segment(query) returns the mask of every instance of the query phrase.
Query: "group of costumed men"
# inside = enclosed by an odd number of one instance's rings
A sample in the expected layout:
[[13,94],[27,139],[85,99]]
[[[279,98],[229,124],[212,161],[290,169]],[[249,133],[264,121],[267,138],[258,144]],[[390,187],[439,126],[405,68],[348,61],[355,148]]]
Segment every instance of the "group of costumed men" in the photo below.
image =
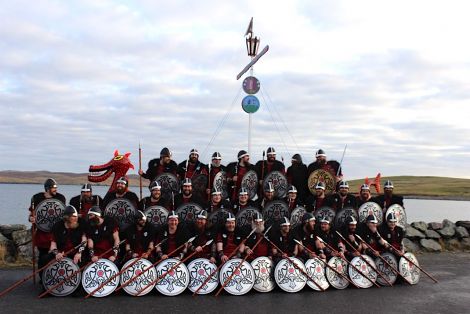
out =
[[[129,183],[126,177],[118,178],[114,190],[107,193],[103,199],[98,195],[93,195],[91,184],[83,184],[80,194],[72,198],[63,212],[63,220],[57,221],[49,232],[37,230],[34,235],[34,242],[39,251],[38,268],[42,267],[53,259],[60,260],[66,255],[79,265],[102,258],[107,258],[119,265],[132,258],[141,257],[154,261],[163,260],[169,257],[182,259],[189,254],[196,252],[193,258],[206,258],[217,264],[224,263],[231,257],[248,256],[248,261],[260,256],[266,256],[276,262],[287,256],[295,256],[304,259],[318,257],[325,260],[333,256],[350,259],[361,254],[376,255],[387,250],[399,256],[405,252],[402,243],[404,232],[397,224],[397,217],[392,213],[388,214],[380,226],[376,216],[369,214],[364,223],[360,223],[351,215],[340,229],[336,231],[329,217],[314,217],[315,210],[327,205],[336,211],[346,207],[358,208],[363,203],[373,201],[386,208],[393,204],[403,205],[403,198],[393,193],[393,182],[387,181],[384,186],[384,193],[373,198],[369,186],[363,183],[358,197],[349,192],[349,184],[343,180],[339,162],[327,160],[323,150],[317,150],[316,161],[306,167],[298,153],[292,157],[292,164],[286,171],[283,163],[277,160],[275,151],[271,146],[267,151],[267,159],[252,165],[249,160],[249,154],[243,150],[238,153],[238,162],[234,162],[225,167],[221,164],[221,155],[216,151],[212,156],[212,163],[209,167],[200,162],[197,150],[191,150],[189,158],[178,165],[171,158],[171,152],[167,147],[161,151],[160,158],[151,160],[146,173],[139,169],[139,174],[150,181],[150,195],[139,201],[138,196],[128,189]],[[298,225],[292,228],[289,218],[283,217],[274,223],[268,232],[266,222],[261,213],[267,202],[274,200],[274,189],[269,183],[262,194],[255,200],[249,198],[247,190],[241,186],[241,178],[248,170],[256,170],[262,187],[265,175],[275,170],[286,174],[290,185],[285,200],[290,210],[298,206],[304,206],[306,211]],[[206,199],[193,195],[191,178],[197,173],[206,173],[210,179],[220,170],[227,172],[227,185],[233,188],[226,199],[222,199],[222,192],[217,189],[208,190]],[[119,224],[111,217],[105,215],[106,205],[116,198],[125,198],[134,204],[136,209],[135,222],[124,230],[119,230]],[[311,194],[307,187],[307,178],[314,169],[326,169],[338,177],[337,191],[327,196],[325,192],[325,184],[320,181],[315,186],[315,194]],[[56,199],[66,204],[65,196],[58,192],[58,185],[54,179],[47,179],[44,185],[45,191],[34,195],[31,202],[29,221],[36,224],[34,206],[47,199]],[[162,197],[162,187],[154,178],[164,172],[174,173],[182,182],[181,191],[171,200]],[[157,227],[152,224],[144,213],[145,209],[155,205],[163,206],[169,212],[166,223]],[[175,211],[180,205],[190,202],[199,204],[202,208],[191,221],[182,221]],[[252,217],[251,225],[237,226],[235,215],[248,206],[256,207],[261,212]],[[208,225],[208,214],[223,207],[228,213],[218,225]],[[203,245],[210,239],[214,240],[210,246]],[[364,242],[358,241],[357,233]],[[186,243],[193,236],[194,241]]]

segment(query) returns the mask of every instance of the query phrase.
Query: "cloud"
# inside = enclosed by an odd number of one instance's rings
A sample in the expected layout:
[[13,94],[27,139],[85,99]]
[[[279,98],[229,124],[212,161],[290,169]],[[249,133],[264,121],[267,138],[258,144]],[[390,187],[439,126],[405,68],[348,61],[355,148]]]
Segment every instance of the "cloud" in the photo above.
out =
[[255,75],[261,80],[260,110],[252,116],[252,158],[255,162],[269,146],[274,146],[289,165],[291,154],[299,152],[307,163],[312,162],[315,150],[323,147],[330,158],[340,160],[345,144],[349,144],[344,161],[345,172],[349,178],[370,177],[380,171],[385,175],[413,174],[470,177],[468,109],[470,66],[463,56],[468,50],[459,40],[469,25],[460,10],[427,3],[425,13],[417,6],[398,1],[384,6],[384,2],[359,1],[353,5],[346,1],[270,3],[245,1],[229,4],[207,2],[175,1],[164,3],[152,1],[81,1],[77,3],[41,1],[3,4],[0,17],[4,26],[0,30],[0,126],[3,169],[48,170],[86,172],[89,164],[107,161],[115,149],[132,152],[135,165],[139,140],[143,145],[144,161],[157,156],[162,147],[169,146],[177,161],[185,160],[191,148],[198,148],[205,163],[214,150],[220,151],[226,163],[235,159],[238,150],[247,148],[248,116],[239,106],[244,94],[234,76],[250,61],[245,52],[243,33],[250,17],[254,16],[254,32],[261,37],[261,48],[268,43],[271,50],[255,65]]

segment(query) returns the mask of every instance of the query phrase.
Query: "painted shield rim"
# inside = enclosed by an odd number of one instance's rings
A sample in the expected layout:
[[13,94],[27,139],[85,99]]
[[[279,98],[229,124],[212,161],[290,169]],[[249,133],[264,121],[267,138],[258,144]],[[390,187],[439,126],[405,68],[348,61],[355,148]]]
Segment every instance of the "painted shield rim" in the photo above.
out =
[[[382,276],[386,277],[387,280],[393,285],[396,281],[398,276],[397,275],[383,260],[376,256],[375,260],[375,264],[377,269]],[[396,271],[398,268],[398,262],[396,258],[393,254],[388,252],[385,252],[381,254],[382,258],[386,259],[388,263],[392,265]],[[378,276],[376,282],[383,286],[385,286],[389,284],[380,276]],[[386,272],[381,271],[381,269],[386,269]]]
[[[251,265],[253,269],[255,280],[253,287],[254,290],[263,293],[272,291],[277,286],[275,281],[274,278],[274,264],[272,260],[268,257],[264,256],[260,256],[251,261]],[[270,284],[270,288],[266,289],[261,288],[259,284],[257,284],[257,277],[256,273],[257,269],[253,266],[261,260],[265,260],[269,263],[270,273],[268,281]]]
[[[186,278],[186,282],[181,290],[176,292],[168,292],[161,288],[162,285],[158,284],[163,281],[169,274],[167,274],[157,282],[156,281],[155,289],[162,294],[168,296],[176,296],[184,292],[188,286],[189,284],[189,273],[188,269],[185,264],[180,262],[180,260],[173,258],[169,258],[160,262],[155,268],[156,268],[156,272],[157,278],[160,276],[159,271],[163,272],[167,271],[162,269],[162,268],[170,263],[176,263],[174,264],[180,263],[174,270],[178,270],[179,269],[183,272],[183,276],[187,277]],[[170,266],[169,268],[173,267],[174,266]]]
[[204,262],[209,265],[210,269],[209,275],[213,273],[212,278],[205,284],[209,287],[205,291],[204,289],[200,289],[197,294],[203,295],[208,294],[212,292],[217,288],[219,283],[217,270],[217,266],[208,259],[204,258],[198,258],[191,261],[187,266],[189,273],[189,282],[188,289],[194,293],[207,278],[207,277],[202,278],[194,288],[191,284],[195,281],[191,275],[192,269],[195,265],[195,264],[200,262]]
[[[126,262],[123,266],[121,270],[122,272],[120,280],[121,286],[127,282],[133,277],[135,276],[135,267],[140,261],[143,266],[142,266],[141,270],[149,268],[146,272],[150,275],[149,282],[156,280],[156,271],[154,266],[149,260],[142,258],[132,258]],[[132,296],[143,296],[151,292],[154,288],[156,283],[154,282],[144,290],[140,293],[135,289],[129,288],[134,286],[132,285],[128,285],[124,286],[123,290],[128,294]],[[127,271],[132,271],[132,275],[131,273],[129,280],[126,281],[126,277],[122,275]],[[130,267],[127,266],[134,262],[136,259],[140,260],[134,264]],[[147,285],[144,282],[143,286]]]
[[[100,289],[104,289],[104,293],[97,291],[91,296],[96,297],[105,297],[109,295],[115,291],[120,282],[120,275],[118,275],[110,281],[107,280],[118,273],[119,273],[119,269],[117,267],[113,262],[105,258],[101,258],[86,267],[82,274],[82,279],[81,281],[83,288],[87,294],[92,293],[98,286],[102,284],[102,282],[97,283],[94,287],[90,288],[86,286],[85,280],[87,280],[87,274],[94,265],[98,263],[103,263],[107,265],[112,268],[113,273],[111,273],[109,277],[104,280],[109,282],[104,286]],[[113,284],[112,287],[108,285]]]
[[[35,207],[35,208],[36,225],[38,229],[44,232],[49,232],[51,231],[54,224],[58,221],[62,219],[63,213],[65,209],[65,204],[61,201],[55,198],[50,198],[48,199],[43,200],[40,202]],[[50,203],[48,202],[53,202],[57,204],[59,212],[55,217],[54,222],[46,223],[42,223],[38,222],[38,217],[42,217],[42,215],[38,215],[39,208],[41,208],[42,203]]]
[[[341,277],[335,272],[329,268],[326,268],[325,271],[326,277],[331,286],[335,288],[335,289],[342,290],[348,287],[349,285],[349,281]],[[335,266],[335,262],[340,262],[343,270],[341,272],[346,278],[349,274],[348,273],[348,264],[342,259],[338,257],[331,257],[329,261],[328,260],[328,265],[337,270]]]
[[[300,291],[304,288],[307,283],[308,280],[306,276],[300,271],[294,266],[291,266],[295,268],[294,273],[296,269],[298,271],[299,271],[299,279],[301,279],[300,284],[293,289],[290,289],[286,288],[284,284],[280,283],[281,279],[278,275],[280,268],[284,266],[283,265],[287,263],[288,265],[292,263],[286,258],[278,262],[275,268],[274,272],[274,276],[277,286],[281,288],[284,291],[290,293],[295,293]],[[306,270],[305,266],[301,260],[297,258],[293,257],[288,258],[293,262],[305,272],[306,272]]]
[[[219,277],[220,284],[223,285],[225,280],[225,279],[223,275],[226,270],[227,270],[229,263],[234,263],[238,262],[237,266],[239,263],[243,262],[241,267],[246,267],[249,272],[251,272],[251,276],[252,278],[247,284],[247,286],[242,285],[243,289],[239,291],[235,289],[231,289],[231,287],[227,284],[224,288],[224,290],[233,295],[243,295],[247,293],[253,288],[254,282],[254,271],[250,264],[245,260],[243,260],[240,258],[229,259],[226,263],[224,263],[220,270]],[[230,281],[234,280],[232,278]]]
[[81,282],[81,274],[79,266],[73,262],[73,260],[67,257],[64,257],[63,259],[54,263],[50,265],[44,270],[43,275],[42,281],[43,287],[47,290],[48,290],[58,283],[55,282],[51,285],[49,286],[44,278],[44,277],[51,268],[58,263],[62,262],[66,262],[68,265],[72,266],[72,273],[78,271],[73,277],[66,281],[69,281],[75,277],[77,277],[76,283],[73,288],[73,289],[63,294],[56,292],[58,287],[57,287],[49,292],[51,295],[59,297],[67,296],[73,293],[80,286]]

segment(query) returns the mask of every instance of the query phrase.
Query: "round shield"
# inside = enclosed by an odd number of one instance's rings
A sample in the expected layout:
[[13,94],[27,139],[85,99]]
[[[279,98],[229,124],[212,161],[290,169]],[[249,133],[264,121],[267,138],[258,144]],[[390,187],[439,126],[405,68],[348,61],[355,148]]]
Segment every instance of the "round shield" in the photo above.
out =
[[177,259],[169,258],[159,263],[156,268],[156,272],[157,278],[161,276],[165,273],[167,274],[157,282],[155,288],[161,293],[168,296],[175,296],[181,294],[187,287],[189,283],[189,272],[186,266]]
[[[325,270],[327,279],[331,286],[337,289],[344,289],[349,286],[349,282],[343,276],[347,278],[348,274],[347,272],[348,266],[347,262],[339,257],[331,257],[328,263],[329,266],[337,271],[336,272],[328,267]],[[338,274],[344,275],[342,276]]]
[[134,258],[126,262],[122,268],[121,272],[122,271],[120,280],[122,285],[124,285],[123,290],[130,295],[135,296],[142,296],[148,294],[154,287],[156,283],[150,284],[157,279],[155,267],[154,268],[149,260],[141,258]]
[[275,280],[278,286],[284,291],[293,293],[301,290],[306,284],[307,278],[303,273],[306,272],[305,265],[298,259],[294,257],[290,257],[289,259],[283,259],[276,265],[274,273]]
[[274,197],[277,198],[284,198],[287,194],[288,187],[288,183],[287,179],[283,173],[279,171],[271,171],[270,173],[266,175],[263,184],[265,190],[268,186],[269,188],[269,183],[272,183],[274,190]]
[[219,171],[214,177],[213,179],[212,186],[215,189],[222,191],[222,199],[226,199],[228,198],[227,181],[227,175],[225,171]]
[[249,226],[251,226],[253,220],[256,215],[259,211],[257,208],[253,207],[246,207],[237,213],[236,218],[236,223],[238,227]]
[[265,221],[266,226],[268,226],[272,225],[277,222],[278,222],[284,217],[289,218],[290,216],[288,205],[283,201],[279,200],[275,200],[267,203],[264,208],[262,214]]
[[291,228],[293,228],[302,223],[302,219],[304,214],[306,213],[306,209],[304,207],[300,206],[297,207],[291,212],[290,217]]
[[310,280],[306,281],[309,287],[317,291],[321,291],[320,286],[324,291],[330,286],[325,276],[325,268],[323,262],[318,258],[314,258],[306,261],[305,266],[307,273],[315,282],[315,283]]
[[220,271],[220,277],[219,277],[221,285],[222,285],[231,277],[230,281],[225,285],[224,289],[229,293],[233,295],[243,295],[249,292],[252,288],[254,284],[255,278],[253,269],[249,263],[239,258],[235,258],[227,261],[222,267]]
[[255,277],[255,280],[253,288],[259,292],[268,292],[272,291],[275,287],[275,282],[273,274],[274,265],[271,259],[267,257],[261,256],[251,261],[251,265],[253,269]]
[[159,182],[161,189],[162,197],[168,200],[172,200],[173,196],[177,194],[179,190],[179,183],[177,178],[174,174],[170,173],[162,173],[155,178],[155,181]]
[[186,222],[191,221],[195,221],[198,213],[204,209],[199,205],[195,203],[186,203],[188,204],[183,204],[179,206],[176,210],[176,214],[179,216],[180,220]]
[[[393,254],[388,252],[386,252],[381,254],[382,258],[386,260],[391,267],[380,258],[378,256],[375,260],[376,267],[378,272],[384,277],[392,284],[394,284],[397,278],[396,270],[398,269],[398,264],[397,260]],[[389,284],[380,276],[378,276],[377,281],[380,285],[384,286]]]
[[205,174],[198,174],[193,176],[191,179],[192,184],[192,188],[193,194],[201,198],[202,199],[207,199],[207,195],[206,191],[208,184],[209,180],[207,175]]
[[259,91],[260,87],[260,83],[258,79],[256,77],[252,76],[249,76],[245,78],[242,85],[245,92],[245,93],[250,94],[255,94]]
[[397,204],[393,204],[388,208],[385,215],[386,218],[388,214],[392,212],[394,213],[397,219],[397,225],[403,228],[405,228],[407,221],[407,219],[405,210],[401,205]]
[[161,206],[151,206],[147,208],[146,207],[144,214],[146,215],[149,222],[156,227],[158,227],[166,223],[167,222],[168,214],[168,210],[165,208]]
[[328,171],[321,169],[317,169],[311,173],[308,179],[308,187],[310,191],[314,196],[315,194],[315,187],[318,182],[323,182],[325,185],[325,192],[326,194],[330,194],[334,192],[336,187],[336,181],[334,175]]
[[[188,287],[191,292],[196,292],[199,288],[198,294],[206,294],[210,293],[216,289],[218,285],[218,275],[216,271],[217,269],[216,265],[212,263],[207,259],[203,258],[199,258],[192,261],[188,264],[189,278],[189,283]],[[212,276],[209,280],[205,285],[201,287],[201,286],[207,279],[211,274]]]
[[[350,266],[349,269],[349,274],[350,278],[355,285],[361,288],[370,288],[377,279],[377,273],[368,264],[372,265],[375,269],[375,263],[372,258],[366,255],[362,255],[354,257],[351,261],[351,264],[355,266],[362,273],[360,273],[354,268]],[[366,275],[369,279],[365,278]]]
[[317,221],[318,221],[323,217],[327,217],[330,222],[330,223],[334,221],[335,215],[336,215],[334,210],[332,208],[325,206],[318,209],[314,212],[314,216],[315,216]]
[[65,206],[62,202],[54,198],[49,198],[51,199],[46,199],[37,204],[35,208],[35,212],[36,224],[39,230],[46,232],[50,232],[54,224],[58,221],[62,219],[63,213]]
[[135,217],[136,209],[133,203],[129,200],[125,198],[116,198],[110,202],[106,207],[105,212],[105,216],[111,217],[117,221],[119,225],[120,230],[125,230],[129,226],[134,223]]
[[208,219],[208,227],[210,228],[214,226],[219,226],[224,224],[226,218],[230,212],[226,209],[221,208],[211,213],[210,212]]
[[[99,260],[89,265],[84,271],[82,277],[82,285],[86,293],[91,293],[97,289],[102,284],[107,281],[107,283],[93,294],[92,296],[97,297],[104,297],[110,295],[117,287],[119,283],[120,279],[119,275],[115,276],[119,271],[119,270],[114,263],[107,259],[99,259]],[[115,277],[109,281],[108,280],[112,277]]]
[[359,207],[358,212],[358,222],[365,222],[368,215],[374,214],[376,217],[378,221],[378,225],[382,224],[383,218],[383,213],[381,208],[380,205],[374,202],[366,202]]
[[334,225],[337,230],[339,230],[344,226],[345,222],[348,217],[353,216],[356,220],[357,221],[358,220],[358,216],[356,210],[353,208],[344,208],[338,212],[335,216],[334,221]]
[[[42,278],[42,282],[45,289],[48,290],[63,281],[63,283],[58,286],[54,289],[50,291],[50,294],[57,296],[66,296],[74,292],[78,288],[80,284],[81,276],[78,265],[74,263],[72,259],[66,257],[50,265],[44,270]],[[73,276],[65,281],[64,280],[71,276]]]
[[248,170],[250,171],[246,172],[242,179],[241,183],[241,187],[243,187],[247,189],[249,197],[249,199],[254,199],[257,194],[258,184],[258,178],[257,173],[253,170]]
[[[420,278],[420,271],[418,267],[419,263],[417,259],[413,253],[408,252],[404,254],[408,259],[408,260],[402,256],[399,261],[399,269],[400,275],[407,279],[407,281],[414,285],[418,283]],[[412,263],[408,261],[409,260],[413,261],[412,262]]]

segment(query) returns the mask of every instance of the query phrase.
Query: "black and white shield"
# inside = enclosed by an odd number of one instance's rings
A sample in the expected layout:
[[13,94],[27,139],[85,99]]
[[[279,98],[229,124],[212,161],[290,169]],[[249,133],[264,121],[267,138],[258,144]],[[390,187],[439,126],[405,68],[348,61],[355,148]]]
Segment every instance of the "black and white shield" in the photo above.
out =
[[258,178],[257,173],[253,170],[249,170],[249,171],[245,173],[242,179],[241,183],[241,187],[243,187],[247,189],[249,197],[249,199],[254,199],[257,194],[258,184]]
[[359,207],[358,212],[358,222],[362,223],[366,221],[367,216],[374,214],[378,221],[378,225],[382,224],[383,218],[383,213],[381,208],[380,205],[374,202],[366,202]]
[[220,283],[223,285],[230,277],[230,280],[226,284],[224,288],[227,292],[233,295],[242,295],[248,293],[252,288],[254,284],[255,278],[253,269],[250,264],[246,261],[238,258],[234,258],[227,261],[222,267],[220,271]]
[[378,257],[375,260],[377,271],[388,280],[386,281],[380,276],[377,277],[377,281],[380,285],[384,286],[388,285],[387,281],[392,284],[394,284],[397,279],[397,275],[398,263],[396,258],[392,253],[386,252],[381,254],[381,256],[384,260]]
[[40,202],[35,208],[36,224],[38,228],[42,231],[46,232],[50,232],[54,224],[58,221],[62,219],[65,206],[61,201],[54,198],[49,198],[51,199],[46,199]]
[[181,263],[178,259],[170,258],[159,263],[156,268],[156,272],[157,278],[163,276],[156,284],[155,288],[161,293],[168,296],[175,296],[181,294],[187,287],[189,283],[189,272],[185,264]]
[[[190,281],[188,287],[190,291],[194,293],[199,289],[198,294],[206,294],[210,293],[216,289],[218,285],[218,279],[217,266],[209,261],[208,259],[203,258],[199,258],[190,262],[187,267],[188,267]],[[211,276],[209,280],[206,283],[204,282]]]
[[147,219],[150,223],[156,227],[158,227],[166,223],[168,218],[168,214],[169,214],[167,209],[161,206],[151,206],[147,208],[146,208],[144,213],[147,217]]
[[275,280],[278,286],[284,291],[292,293],[297,292],[303,289],[307,282],[307,278],[304,274],[306,273],[305,265],[298,259],[294,257],[287,259],[283,259],[276,265],[274,273]]
[[[94,292],[92,296],[97,297],[104,297],[110,295],[117,287],[120,281],[120,276],[116,274],[118,274],[119,270],[114,263],[107,259],[99,259],[99,260],[89,265],[84,271],[82,275],[82,285],[86,293],[90,293]],[[104,283],[106,282],[105,286],[99,287]],[[95,292],[93,291],[100,287],[100,289]]]
[[141,258],[135,258],[126,262],[122,268],[120,282],[121,280],[121,286],[124,286],[123,290],[130,295],[135,296],[142,296],[147,294],[152,291],[155,285],[156,275],[156,270],[152,263],[149,260]]
[[181,221],[186,222],[195,221],[198,213],[204,209],[199,205],[195,203],[186,203],[188,204],[183,204],[178,207],[176,211],[176,213]]
[[74,263],[72,259],[66,257],[58,261],[57,261],[46,268],[43,273],[42,282],[45,289],[48,290],[60,283],[62,283],[49,292],[50,294],[56,296],[66,296],[72,293],[79,287],[81,279],[81,274],[78,265]]
[[224,224],[225,220],[229,213],[229,211],[222,208],[210,213],[208,219],[208,227],[211,228],[214,226],[216,227]]
[[162,196],[166,199],[168,200],[172,200],[173,195],[176,195],[179,191],[179,183],[177,178],[174,174],[170,173],[162,173],[155,178],[155,181],[159,182],[159,183],[161,187]]
[[125,198],[116,198],[107,205],[105,210],[104,215],[111,217],[116,220],[119,226],[120,230],[125,230],[129,226],[134,223],[135,219],[136,208],[133,203],[129,200]]
[[405,210],[401,205],[397,204],[393,204],[388,208],[385,215],[386,218],[388,214],[392,212],[394,213],[397,219],[397,225],[403,228],[405,228],[406,227],[407,219]]
[[402,276],[407,279],[407,281],[413,285],[418,283],[420,278],[420,272],[419,265],[418,261],[416,257],[413,253],[408,252],[404,254],[404,257],[401,257],[399,261],[399,271]]
[[275,200],[275,201],[268,202],[264,208],[262,213],[265,221],[266,226],[270,226],[280,221],[283,217],[290,218],[290,214],[289,212],[288,205],[283,201],[279,200]]
[[357,256],[353,258],[350,263],[355,267],[349,266],[349,275],[352,282],[357,286],[361,288],[370,288],[377,279],[377,274],[374,269],[376,267],[375,263],[372,258],[366,255],[360,255],[362,256]]
[[255,278],[255,282],[253,287],[256,291],[261,292],[268,292],[272,291],[275,287],[274,272],[274,264],[272,260],[268,257],[264,256],[260,256],[252,261],[251,265],[254,271]]
[[317,221],[319,221],[322,217],[329,218],[327,219],[331,222],[329,223],[333,222],[334,219],[336,214],[335,215],[335,211],[332,208],[325,206],[318,209],[314,212],[314,216],[315,216]]
[[296,207],[290,214],[290,219],[291,227],[293,228],[302,223],[302,219],[304,214],[306,213],[306,209],[304,207],[300,206]]
[[212,186],[215,189],[222,191],[222,199],[226,199],[228,198],[227,179],[227,175],[225,171],[219,171],[214,177],[213,179]]
[[347,262],[339,257],[331,257],[327,264],[332,268],[326,268],[325,270],[327,279],[331,286],[337,289],[345,289],[349,284],[348,280],[344,279],[348,277],[348,266]]
[[337,230],[340,230],[344,225],[347,218],[351,216],[358,220],[358,216],[356,210],[353,208],[351,208],[347,207],[349,208],[344,208],[337,213],[336,213],[334,221],[334,225]]
[[309,287],[317,291],[321,291],[320,286],[324,291],[330,286],[325,276],[325,267],[322,261],[318,258],[314,258],[306,261],[305,264],[306,271],[310,278],[314,280],[312,283],[312,280],[308,280],[307,283]]
[[265,190],[268,186],[269,188],[269,183],[271,183],[274,189],[274,197],[279,198],[284,198],[287,194],[288,186],[288,182],[286,177],[282,172],[278,171],[272,171],[268,174],[267,174],[263,182],[263,186]]
[[254,207],[247,207],[238,212],[236,216],[236,223],[238,227],[251,226],[253,220],[256,215],[260,211],[256,208]]

